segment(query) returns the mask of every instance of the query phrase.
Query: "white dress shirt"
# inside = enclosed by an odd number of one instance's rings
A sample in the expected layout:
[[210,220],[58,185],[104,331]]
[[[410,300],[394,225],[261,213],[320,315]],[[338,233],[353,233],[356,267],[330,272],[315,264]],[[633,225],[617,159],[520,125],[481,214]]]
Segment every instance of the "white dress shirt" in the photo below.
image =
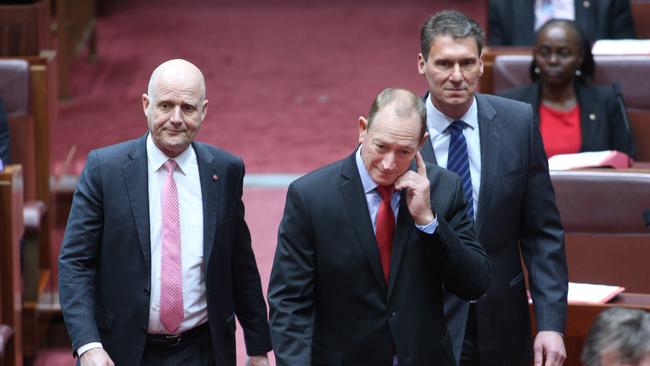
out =
[[562,19],[575,20],[575,5],[574,0],[536,0],[534,9],[535,13],[535,24],[534,28],[536,32],[545,22],[551,19]]
[[[181,242],[182,249],[183,295],[184,318],[176,333],[181,333],[197,326],[207,321],[207,310],[203,248],[203,220],[202,197],[197,159],[194,149],[190,146],[174,159],[178,165],[177,169],[173,173],[177,188],[180,214]],[[162,212],[162,191],[167,172],[163,165],[169,158],[156,147],[150,134],[147,139],[149,207],[151,255],[151,288],[148,333],[169,333],[160,321],[161,248]]]
[[[480,139],[478,119],[478,112],[476,98],[473,98],[473,102],[467,112],[460,119],[466,123],[469,127],[463,128],[463,134],[466,139],[470,169],[472,188],[472,201],[474,212],[474,220],[476,217],[480,188],[481,166],[481,160]],[[427,128],[429,133],[430,139],[438,166],[445,168],[447,167],[450,134],[446,129],[455,119],[448,117],[434,107],[429,94],[426,102],[427,116]]]

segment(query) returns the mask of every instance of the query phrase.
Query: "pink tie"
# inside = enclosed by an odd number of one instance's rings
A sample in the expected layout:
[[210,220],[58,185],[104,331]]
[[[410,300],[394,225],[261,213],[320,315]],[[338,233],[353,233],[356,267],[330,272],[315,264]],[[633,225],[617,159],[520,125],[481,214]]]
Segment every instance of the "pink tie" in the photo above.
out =
[[376,223],[375,233],[379,251],[382,266],[386,282],[387,284],[389,280],[390,264],[392,251],[393,237],[394,233],[395,219],[391,205],[391,199],[393,191],[393,185],[389,186],[378,186],[376,189],[382,199],[376,215]]
[[167,176],[163,187],[162,198],[162,242],[160,308],[160,320],[163,325],[170,333],[174,333],[178,328],[184,317],[182,285],[182,278],[181,241],[178,196],[176,184],[173,177],[173,173],[177,165],[176,161],[169,159],[164,165],[167,170]]

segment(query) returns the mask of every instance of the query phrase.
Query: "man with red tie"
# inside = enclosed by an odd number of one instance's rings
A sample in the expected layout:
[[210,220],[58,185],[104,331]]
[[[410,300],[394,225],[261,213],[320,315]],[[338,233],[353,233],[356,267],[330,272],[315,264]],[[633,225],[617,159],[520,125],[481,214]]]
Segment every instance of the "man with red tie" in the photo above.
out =
[[271,332],[277,365],[343,365],[368,366],[455,365],[450,341],[443,317],[442,286],[465,299],[478,299],[490,284],[490,264],[483,249],[476,239],[472,222],[467,215],[468,204],[457,176],[435,166],[426,166],[418,151],[426,136],[426,115],[424,103],[418,96],[406,90],[386,89],[376,97],[367,118],[359,117],[359,146],[349,157],[308,174],[292,183],[288,190],[268,292]]
[[138,139],[92,151],[75,192],[59,260],[59,288],[61,305],[74,352],[81,365],[200,365],[235,366],[235,315],[242,324],[251,366],[268,366],[267,353],[271,347],[264,299],[241,200],[244,171],[242,160],[216,147],[194,141],[208,108],[203,75],[197,67],[187,61],[178,59],[164,62],[152,73],[147,93],[141,97],[149,131]]

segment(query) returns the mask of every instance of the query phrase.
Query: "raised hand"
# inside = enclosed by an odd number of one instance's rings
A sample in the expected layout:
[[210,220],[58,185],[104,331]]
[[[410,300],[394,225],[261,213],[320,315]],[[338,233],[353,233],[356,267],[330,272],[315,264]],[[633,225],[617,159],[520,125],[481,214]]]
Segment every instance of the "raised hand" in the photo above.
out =
[[406,201],[409,212],[416,224],[423,226],[431,223],[435,217],[430,204],[430,183],[427,176],[426,166],[419,150],[415,156],[417,168],[417,172],[409,170],[403,175],[397,179],[394,185],[396,190],[406,189]]

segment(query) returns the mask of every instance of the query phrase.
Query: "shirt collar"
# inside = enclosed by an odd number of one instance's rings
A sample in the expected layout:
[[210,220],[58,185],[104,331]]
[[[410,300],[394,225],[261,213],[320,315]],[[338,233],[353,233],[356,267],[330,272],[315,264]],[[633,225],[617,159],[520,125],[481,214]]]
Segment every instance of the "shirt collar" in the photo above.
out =
[[164,154],[154,143],[150,133],[149,132],[146,142],[146,147],[149,165],[153,170],[155,172],[159,170],[167,160],[171,159],[175,160],[181,173],[186,175],[191,164],[196,163],[196,155],[191,144],[180,154],[174,158],[171,158]]
[[[447,116],[438,110],[433,104],[431,98],[431,94],[430,92],[426,100],[427,118],[427,127],[430,134],[442,134],[452,122],[456,120]],[[478,125],[477,102],[475,96],[474,96],[470,107],[464,115],[460,119],[473,129],[477,129]]]
[[361,150],[364,145],[360,145],[357,150],[355,155],[356,157],[356,163],[357,167],[361,180],[365,195],[367,194],[375,189],[377,185],[372,179],[369,174],[362,160],[361,155]]

